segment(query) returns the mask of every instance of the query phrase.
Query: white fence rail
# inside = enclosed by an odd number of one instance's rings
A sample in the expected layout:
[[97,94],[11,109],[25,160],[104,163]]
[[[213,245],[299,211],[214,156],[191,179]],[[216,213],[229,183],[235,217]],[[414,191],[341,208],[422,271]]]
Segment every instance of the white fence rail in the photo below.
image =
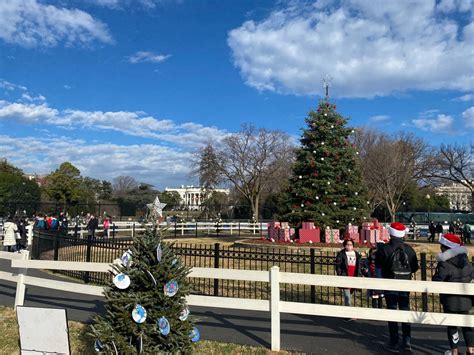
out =
[[[174,232],[181,235],[190,234],[194,232],[204,231],[208,233],[218,231],[232,235],[244,233],[247,234],[259,234],[262,230],[266,235],[267,226],[266,222],[253,223],[251,222],[215,222],[210,221],[206,222],[177,222],[175,223],[163,222],[159,224],[159,228],[167,228],[169,232]],[[152,227],[151,223],[144,224],[135,222],[114,222],[109,229],[109,233],[118,233],[129,232],[133,238],[135,233],[145,231],[147,227]],[[87,235],[87,230],[86,225],[71,225],[67,233],[71,235],[79,234],[80,236]],[[103,232],[103,225],[100,225],[96,232]]]
[[[348,288],[389,290],[468,295],[474,295],[474,284],[395,280],[360,278],[280,272],[278,266],[274,266],[268,271],[260,271],[229,269],[199,268],[193,268],[189,277],[250,281],[269,282],[271,291],[270,300],[262,300],[208,296],[189,295],[187,301],[189,305],[245,310],[266,311],[271,313],[271,348],[275,351],[280,350],[280,313],[290,313],[334,317],[355,318],[369,320],[390,321],[447,326],[451,325],[473,327],[474,323],[474,315],[466,315],[365,308],[291,302],[280,301],[280,284],[285,283]],[[41,269],[107,272],[111,270],[112,265],[104,263],[71,262],[55,261],[28,260],[28,252],[20,254],[15,254],[0,252],[0,258],[11,259],[11,266],[18,269],[17,273],[0,272],[0,279],[17,282],[17,289],[15,306],[24,304],[25,285],[36,286],[70,292],[99,296],[103,295],[103,287],[26,276],[27,269]]]

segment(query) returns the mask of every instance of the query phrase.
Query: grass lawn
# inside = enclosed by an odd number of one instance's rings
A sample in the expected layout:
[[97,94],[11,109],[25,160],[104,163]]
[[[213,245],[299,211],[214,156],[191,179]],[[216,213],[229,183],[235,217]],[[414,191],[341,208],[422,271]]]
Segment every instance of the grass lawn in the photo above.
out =
[[[11,308],[0,306],[0,354],[20,354],[18,329],[15,311]],[[289,352],[273,352],[261,347],[255,347],[226,343],[221,343],[213,341],[204,341],[196,343],[193,354],[209,354],[213,355],[222,354],[290,354]],[[89,327],[85,324],[73,321],[69,321],[69,336],[71,351],[72,355],[79,354],[97,354],[94,350],[94,339],[87,334]]]

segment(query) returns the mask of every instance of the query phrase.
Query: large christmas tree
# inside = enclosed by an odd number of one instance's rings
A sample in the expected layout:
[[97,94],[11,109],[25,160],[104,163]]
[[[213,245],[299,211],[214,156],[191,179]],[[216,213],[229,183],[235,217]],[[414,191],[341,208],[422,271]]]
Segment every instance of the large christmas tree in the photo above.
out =
[[190,293],[190,285],[187,276],[189,269],[181,263],[180,259],[176,257],[170,246],[162,242],[159,231],[156,226],[147,230],[144,235],[134,236],[133,247],[121,257],[122,264],[116,266],[109,286],[105,288],[104,292],[106,299],[106,315],[96,317],[92,326],[92,333],[97,339],[95,345],[96,351],[108,354],[129,354],[144,353],[148,354],[167,353],[191,353],[191,343],[198,340],[199,334],[188,317],[189,313],[185,298]]
[[366,190],[362,180],[357,150],[350,140],[350,136],[354,131],[346,126],[347,120],[336,112],[336,107],[326,99],[321,101],[316,111],[310,111],[306,119],[307,128],[303,130],[301,141],[301,147],[296,150],[296,158],[290,183],[288,209],[292,211],[285,216],[294,224],[304,221],[312,221],[322,228],[328,227],[339,229],[350,223],[360,223],[367,215],[367,207]]

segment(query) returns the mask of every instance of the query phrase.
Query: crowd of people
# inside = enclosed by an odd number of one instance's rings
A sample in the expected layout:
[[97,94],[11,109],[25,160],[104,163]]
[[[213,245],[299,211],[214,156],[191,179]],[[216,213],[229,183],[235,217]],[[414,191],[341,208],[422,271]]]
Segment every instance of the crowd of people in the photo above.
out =
[[71,220],[74,225],[85,225],[87,232],[92,238],[96,238],[99,225],[102,224],[102,228],[101,237],[106,238],[110,236],[110,230],[112,223],[112,218],[105,213],[100,220],[92,214],[80,215],[72,218],[67,214],[62,212],[58,214],[45,214],[39,213],[28,219],[25,213],[7,217],[2,226],[3,238],[3,250],[10,252],[18,252],[27,248],[31,242],[33,235],[33,230],[38,230],[51,231],[66,234],[69,229]]
[[[401,223],[395,222],[390,225],[389,230],[390,239],[385,242],[378,243],[376,247],[370,249],[366,258],[356,250],[355,240],[345,239],[343,243],[343,249],[336,255],[336,273],[340,276],[357,277],[361,276],[390,279],[410,280],[419,268],[417,254],[411,246],[405,243],[407,228]],[[468,250],[463,246],[465,238],[453,233],[441,233],[438,237],[441,251],[437,256],[438,265],[431,281],[455,282],[470,283],[474,277],[474,269],[470,260]],[[382,308],[384,298],[387,309],[410,310],[410,293],[403,291],[391,291],[369,290],[368,295],[372,300],[372,307],[377,308]],[[474,295],[445,295],[441,294],[440,299],[445,313],[460,314],[469,314],[473,306]],[[398,322],[388,322],[389,342],[385,345],[385,349],[394,353],[399,353],[400,338]],[[460,340],[460,335],[457,327],[449,326],[447,332],[450,348],[447,354],[458,354],[458,347]],[[411,351],[411,324],[402,322],[401,329],[401,345],[404,351]],[[474,333],[473,328],[463,326],[462,331],[467,349],[467,354],[474,354]],[[350,306],[354,290],[344,288],[342,294],[345,306]],[[345,319],[350,322],[356,319]]]

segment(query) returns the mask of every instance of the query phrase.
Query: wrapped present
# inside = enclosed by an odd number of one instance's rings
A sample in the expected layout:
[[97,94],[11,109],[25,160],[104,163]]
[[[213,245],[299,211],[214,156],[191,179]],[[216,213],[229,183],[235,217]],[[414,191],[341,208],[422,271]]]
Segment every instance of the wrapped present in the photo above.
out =
[[358,233],[358,226],[356,225],[349,224],[350,225],[347,225],[345,230],[347,231],[345,232],[352,233]]
[[314,224],[314,222],[302,222],[302,229],[306,229],[304,230],[310,229],[314,229],[316,228]]
[[320,229],[316,227],[312,228],[314,229],[300,229],[299,232],[299,243],[319,243],[320,241]]
[[355,241],[355,242],[359,242],[360,240],[359,232],[358,231],[358,226],[352,225],[350,224],[346,226],[346,229],[344,235],[344,239],[351,239]]
[[371,222],[365,222],[363,223],[362,224],[362,229],[367,230],[365,229],[370,229],[372,228],[374,224]]
[[272,229],[278,228],[282,227],[281,226],[280,222],[274,221],[272,221],[268,223],[267,226],[269,228],[274,228]]
[[325,243],[339,243],[343,242],[340,240],[339,230],[338,229],[334,229],[326,228],[325,231]]
[[364,243],[375,244],[376,242],[376,235],[378,231],[377,230],[369,229],[363,229],[362,232],[362,242]]
[[279,239],[281,228],[280,222],[277,222],[273,221],[268,223],[268,239],[272,240],[279,240]]
[[282,228],[280,231],[278,241],[283,242],[292,242],[290,241],[294,238],[295,232],[294,228]]

